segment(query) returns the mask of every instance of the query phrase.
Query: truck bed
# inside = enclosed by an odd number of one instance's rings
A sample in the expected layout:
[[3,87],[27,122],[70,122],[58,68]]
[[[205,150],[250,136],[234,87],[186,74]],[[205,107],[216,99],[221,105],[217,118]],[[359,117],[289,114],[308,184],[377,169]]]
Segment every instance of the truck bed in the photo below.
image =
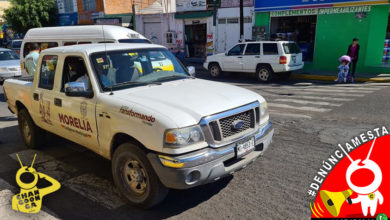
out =
[[16,113],[17,112],[16,101],[20,101],[26,108],[30,110],[31,109],[32,99],[32,93],[33,77],[22,77],[18,79],[8,79],[4,81],[3,87],[8,105],[12,112]]

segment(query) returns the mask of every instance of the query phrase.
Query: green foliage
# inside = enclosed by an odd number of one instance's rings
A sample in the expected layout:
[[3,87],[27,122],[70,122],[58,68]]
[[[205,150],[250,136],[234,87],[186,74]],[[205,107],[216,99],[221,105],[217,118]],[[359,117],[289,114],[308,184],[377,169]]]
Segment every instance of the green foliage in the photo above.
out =
[[11,25],[13,30],[18,33],[22,33],[25,34],[30,28],[50,26],[55,26],[55,0],[11,0],[11,7],[4,12],[4,18],[7,24]]

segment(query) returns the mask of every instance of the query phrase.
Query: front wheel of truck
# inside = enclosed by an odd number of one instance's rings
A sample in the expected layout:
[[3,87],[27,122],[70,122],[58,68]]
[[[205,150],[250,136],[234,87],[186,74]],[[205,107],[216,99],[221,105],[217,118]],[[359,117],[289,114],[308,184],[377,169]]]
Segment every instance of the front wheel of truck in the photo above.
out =
[[135,144],[131,143],[124,143],[115,150],[112,160],[112,171],[115,184],[122,194],[132,205],[147,209],[156,205],[166,197],[168,190],[165,186],[163,186],[147,158],[143,150]]
[[18,113],[18,119],[19,129],[23,140],[26,146],[31,149],[37,148],[41,145],[42,145],[45,138],[45,132],[35,124],[30,115],[26,109],[21,109]]

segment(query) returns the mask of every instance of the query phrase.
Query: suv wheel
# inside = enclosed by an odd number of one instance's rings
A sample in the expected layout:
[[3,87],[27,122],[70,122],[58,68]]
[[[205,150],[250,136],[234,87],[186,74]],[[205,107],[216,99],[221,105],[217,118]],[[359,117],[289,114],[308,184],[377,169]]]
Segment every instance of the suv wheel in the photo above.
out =
[[259,66],[261,67],[257,68],[256,75],[257,79],[261,82],[270,82],[273,78],[273,72],[269,67],[265,66]]
[[210,64],[209,68],[209,72],[210,76],[215,77],[213,78],[217,78],[220,77],[222,72],[220,66],[217,64],[215,63],[211,63],[213,64]]
[[28,148],[33,149],[38,147],[42,144],[45,139],[45,133],[42,129],[35,125],[34,121],[31,118],[27,110],[25,109],[21,109],[18,113],[18,123],[20,132],[23,140],[25,144]]
[[142,150],[136,145],[132,143],[124,143],[118,147],[113,156],[112,161],[112,170],[114,182],[117,187],[125,198],[133,205],[143,208],[150,208],[156,205],[164,199],[168,193],[168,189],[163,186],[148,160],[143,150]]

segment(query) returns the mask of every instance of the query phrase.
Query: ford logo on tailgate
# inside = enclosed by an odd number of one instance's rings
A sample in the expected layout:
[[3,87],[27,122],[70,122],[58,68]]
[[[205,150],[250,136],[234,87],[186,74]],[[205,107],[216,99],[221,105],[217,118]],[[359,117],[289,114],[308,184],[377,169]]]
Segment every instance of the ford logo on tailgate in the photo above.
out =
[[238,129],[242,128],[245,123],[243,120],[236,120],[232,122],[232,129],[236,130],[240,130]]

